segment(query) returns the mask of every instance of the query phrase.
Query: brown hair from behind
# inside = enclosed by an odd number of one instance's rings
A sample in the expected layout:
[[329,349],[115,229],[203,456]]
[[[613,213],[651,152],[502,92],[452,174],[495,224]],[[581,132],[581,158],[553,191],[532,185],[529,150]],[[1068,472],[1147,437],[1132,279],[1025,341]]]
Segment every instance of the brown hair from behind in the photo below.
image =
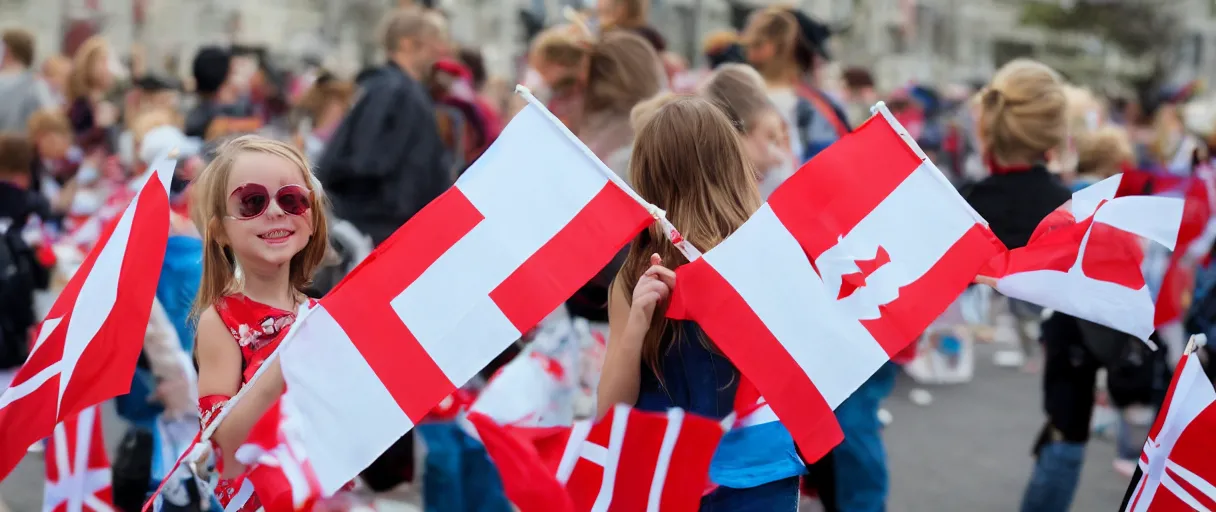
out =
[[16,133],[0,133],[0,176],[8,177],[19,176],[28,177],[35,158],[34,147],[27,138]]
[[447,23],[445,18],[440,13],[419,7],[410,6],[396,9],[391,12],[385,20],[382,30],[382,49],[391,56],[399,50],[399,45],[403,39],[417,39],[425,36],[442,35],[446,32]]
[[647,25],[649,17],[650,0],[611,0],[616,8],[620,10],[620,17],[602,27],[604,31],[613,28],[635,28]]
[[[685,239],[702,251],[710,250],[741,226],[762,204],[752,170],[746,159],[739,135],[719,108],[706,99],[694,96],[672,96],[664,99],[637,133],[629,166],[629,174],[634,188],[643,199],[666,210],[668,219],[679,228]],[[656,224],[640,233],[632,243],[625,261],[613,285],[621,287],[628,301],[639,278],[650,265],[650,254],[658,253],[665,265],[673,269],[688,262],[666,238],[660,227]],[[665,316],[665,304],[660,306],[643,341],[642,356],[644,363],[657,370],[662,350],[661,339],[672,326]]]
[[1017,59],[1003,66],[979,95],[980,111],[978,129],[986,154],[1000,164],[1011,165],[1046,162],[1048,152],[1063,149],[1068,133],[1067,116],[1068,104],[1062,80],[1056,72],[1044,64],[1028,59]]
[[552,64],[565,68],[578,68],[583,66],[589,54],[594,41],[590,33],[580,23],[572,23],[560,25],[546,29],[537,35],[531,46],[529,57],[532,62],[533,67],[538,67],[542,63]]
[[721,108],[738,131],[742,134],[749,133],[759,115],[775,108],[767,96],[763,79],[755,69],[746,64],[724,64],[714,71],[698,89],[698,93],[712,101]]
[[192,310],[192,318],[197,319],[200,314],[224,296],[236,291],[236,259],[230,248],[223,244],[223,218],[228,215],[228,180],[236,158],[243,153],[258,152],[278,156],[296,165],[303,175],[305,184],[313,196],[313,203],[310,211],[313,233],[306,246],[290,260],[289,281],[293,289],[303,294],[323,260],[328,249],[327,208],[324,193],[305,156],[291,144],[255,135],[244,135],[227,142],[218,149],[215,157],[199,174],[191,186],[190,214],[192,220],[203,239],[203,261],[202,278]]
[[1077,174],[1091,174],[1103,179],[1110,177],[1120,172],[1123,164],[1134,160],[1135,156],[1128,133],[1122,128],[1112,125],[1108,125],[1080,134],[1076,138],[1077,163],[1076,168]]
[[297,105],[300,110],[314,120],[322,116],[326,109],[331,103],[337,102],[348,108],[355,93],[354,85],[347,81],[333,79],[320,83],[316,83],[302,96]]
[[5,51],[25,67],[28,68],[33,65],[35,56],[35,39],[32,33],[27,30],[19,28],[12,28],[4,31],[0,38],[3,44]]
[[47,108],[36,111],[27,121],[27,132],[32,140],[48,134],[58,134],[67,136],[71,136],[72,132],[70,122],[66,116],[61,110],[54,108]]
[[92,74],[95,66],[95,61],[99,58],[103,58],[109,47],[101,36],[93,36],[86,40],[78,49],[73,58],[72,66],[68,80],[66,98],[70,102],[87,96],[96,85]]
[[627,114],[640,102],[657,94],[663,87],[666,79],[661,62],[652,45],[639,36],[623,31],[614,31],[604,35],[603,39],[591,47],[587,63],[586,89],[584,100],[584,115],[603,112],[612,112]]

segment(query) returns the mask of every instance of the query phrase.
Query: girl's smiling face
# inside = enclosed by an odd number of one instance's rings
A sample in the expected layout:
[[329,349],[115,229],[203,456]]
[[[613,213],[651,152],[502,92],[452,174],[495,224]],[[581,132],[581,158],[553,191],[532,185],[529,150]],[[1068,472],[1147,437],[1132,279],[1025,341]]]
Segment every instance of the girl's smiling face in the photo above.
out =
[[274,154],[250,151],[242,153],[235,158],[227,184],[227,211],[223,221],[223,230],[235,256],[242,267],[254,271],[270,272],[283,265],[289,264],[294,256],[304,249],[313,233],[310,208],[313,197],[303,171],[290,161]]

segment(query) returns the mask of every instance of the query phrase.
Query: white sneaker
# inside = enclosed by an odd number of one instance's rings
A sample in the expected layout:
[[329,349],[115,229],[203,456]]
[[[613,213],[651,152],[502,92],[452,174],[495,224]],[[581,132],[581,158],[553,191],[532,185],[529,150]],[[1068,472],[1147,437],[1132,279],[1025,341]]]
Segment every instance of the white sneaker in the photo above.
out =
[[1113,462],[1113,467],[1115,471],[1125,478],[1130,478],[1133,476],[1138,464],[1136,460],[1116,459]]

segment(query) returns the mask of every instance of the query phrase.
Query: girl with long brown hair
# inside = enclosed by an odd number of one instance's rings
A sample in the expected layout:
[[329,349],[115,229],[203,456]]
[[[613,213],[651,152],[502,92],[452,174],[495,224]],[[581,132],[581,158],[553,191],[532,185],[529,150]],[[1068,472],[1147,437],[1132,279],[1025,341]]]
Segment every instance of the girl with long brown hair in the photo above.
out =
[[[242,136],[221,146],[215,159],[201,172],[192,187],[191,216],[204,241],[202,277],[194,307],[197,320],[196,348],[200,415],[204,429],[253,376],[282,341],[295,318],[297,309],[308,302],[304,291],[327,249],[327,221],[321,190],[304,156],[292,145],[256,136]],[[255,423],[284,390],[285,383],[276,359],[215,431],[213,441],[222,459],[223,472],[216,493],[226,508],[235,491],[230,480],[245,471],[233,454]],[[238,510],[250,511],[282,497],[261,490]]]
[[[675,284],[675,269],[687,261],[654,225],[634,239],[609,294],[610,337],[597,397],[599,417],[617,403],[627,403],[641,410],[661,411],[674,406],[705,417],[722,418],[731,412],[741,375],[694,323],[667,320],[665,313],[667,300]],[[740,227],[762,204],[754,176],[735,128],[719,108],[706,99],[693,96],[666,96],[643,104],[635,118],[640,124],[629,168],[630,180],[642,199],[665,208],[669,219],[682,230],[685,239],[704,252],[710,250]],[[743,510],[796,511],[798,501],[798,476],[805,471],[788,433],[775,422],[772,430],[760,435],[746,435],[747,429],[728,432],[716,454],[709,473],[719,487],[702,499],[701,509],[720,511]]]

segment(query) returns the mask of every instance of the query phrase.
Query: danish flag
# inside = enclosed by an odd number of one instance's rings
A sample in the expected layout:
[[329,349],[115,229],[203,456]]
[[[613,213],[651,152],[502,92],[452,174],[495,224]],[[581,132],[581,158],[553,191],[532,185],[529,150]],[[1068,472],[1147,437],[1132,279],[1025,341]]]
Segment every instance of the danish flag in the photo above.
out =
[[[313,506],[322,496],[321,486],[300,440],[298,420],[281,397],[267,411],[252,428],[247,439],[234,454],[235,458],[248,467],[237,497],[244,496],[246,501],[250,494],[245,486],[251,486],[266,512],[281,512],[311,510]],[[229,507],[235,510],[234,503],[229,502]]]
[[455,186],[428,205],[373,252],[315,307],[300,315],[283,347],[282,370],[292,392],[289,398],[300,412],[305,446],[327,494],[357,475],[438,404],[599,272],[624,245],[654,219],[636,197],[607,177],[613,174],[544,109],[533,103],[517,114],[492,146],[460,177]]
[[1140,458],[1138,476],[1130,483],[1125,512],[1186,512],[1198,510],[1216,510],[1216,460],[1211,456],[1216,449],[1216,393],[1194,354],[1185,354],[1180,361],[1166,396],[1164,408],[1160,411],[1150,431]]
[[893,356],[915,339],[972,281],[982,265],[1004,249],[982,218],[970,208],[882,105],[879,114],[814,157],[782,185],[746,223],[702,257],[677,269],[677,282],[667,313],[670,318],[695,321],[752,384],[791,434],[806,461],[816,461],[843,438],[832,411]]
[[45,457],[46,483],[44,490],[44,512],[113,512],[110,463],[106,454],[99,405],[82,410],[78,415],[55,426]]
[[33,443],[51,435],[57,424],[98,403],[128,391],[145,335],[169,233],[169,187],[176,162],[163,158],[153,164],[155,179],[149,179],[113,225],[101,237],[61,292],[39,328],[30,356],[18,371],[11,385],[0,397],[0,479],[8,475]]
[[1116,197],[1122,176],[1116,175],[1073,194],[1071,202],[1043,219],[1027,245],[996,257],[981,271],[982,275],[997,278],[995,288],[1003,294],[1106,326],[1147,340],[1155,329],[1153,300],[1142,272],[1143,253],[1139,236],[1173,249],[1183,216],[1184,204],[1182,199],[1151,196]]

